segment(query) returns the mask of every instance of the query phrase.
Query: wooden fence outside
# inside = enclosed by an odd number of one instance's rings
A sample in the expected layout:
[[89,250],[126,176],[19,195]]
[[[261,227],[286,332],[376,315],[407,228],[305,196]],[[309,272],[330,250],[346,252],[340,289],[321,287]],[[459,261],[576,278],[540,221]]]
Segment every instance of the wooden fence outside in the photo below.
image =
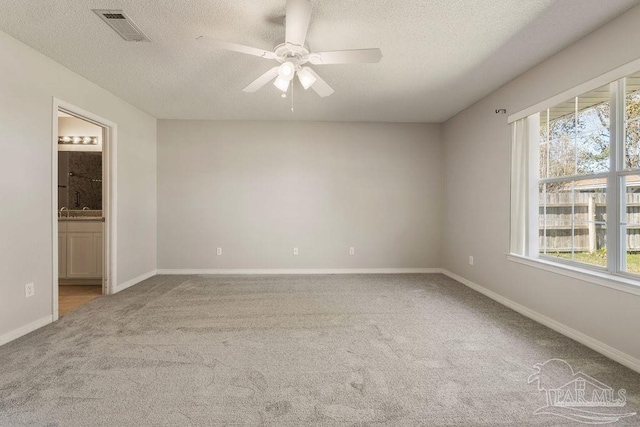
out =
[[[605,248],[606,240],[606,194],[600,193],[575,192],[575,203],[572,203],[570,192],[540,194],[539,203],[539,248],[541,252],[568,252],[572,250],[582,252],[593,252]],[[640,193],[626,193],[626,214],[627,228],[626,237],[627,251],[640,251]],[[574,208],[572,213],[572,204]]]

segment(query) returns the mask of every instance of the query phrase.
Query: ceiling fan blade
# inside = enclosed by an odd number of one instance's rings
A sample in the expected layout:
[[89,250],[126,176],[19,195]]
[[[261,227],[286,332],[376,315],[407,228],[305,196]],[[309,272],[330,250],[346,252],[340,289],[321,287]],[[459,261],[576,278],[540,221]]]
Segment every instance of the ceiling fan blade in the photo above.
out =
[[218,49],[222,49],[251,55],[261,57],[268,59],[275,59],[277,55],[273,52],[234,43],[223,41],[218,40],[205,36],[201,36],[196,40],[201,40]]
[[368,63],[376,63],[380,61],[382,57],[382,53],[380,49],[376,48],[371,49],[360,49],[324,52],[319,52],[311,54],[308,61],[315,65],[332,64]]
[[311,4],[306,0],[287,0],[286,5],[286,32],[285,41],[294,45],[300,46],[304,46],[307,32],[311,16],[312,8]]
[[255,92],[265,85],[278,76],[279,67],[274,67],[259,77],[243,89],[244,92]]
[[316,80],[310,87],[321,97],[325,97],[329,96],[334,93],[334,90],[312,69],[308,67],[304,69],[314,76]]

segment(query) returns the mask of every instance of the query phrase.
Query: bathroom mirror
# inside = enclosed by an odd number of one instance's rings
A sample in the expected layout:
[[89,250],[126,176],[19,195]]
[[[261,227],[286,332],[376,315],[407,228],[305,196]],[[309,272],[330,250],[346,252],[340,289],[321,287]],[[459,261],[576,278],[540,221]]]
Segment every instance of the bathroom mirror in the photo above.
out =
[[58,209],[65,207],[70,210],[81,210],[86,207],[92,210],[102,210],[102,152],[66,151],[58,151]]

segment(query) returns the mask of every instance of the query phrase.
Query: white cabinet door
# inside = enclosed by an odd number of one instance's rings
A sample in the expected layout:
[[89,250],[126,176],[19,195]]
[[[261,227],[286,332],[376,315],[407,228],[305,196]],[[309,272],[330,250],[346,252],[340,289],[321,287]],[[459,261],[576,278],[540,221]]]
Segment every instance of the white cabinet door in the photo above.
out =
[[94,248],[96,259],[96,266],[95,277],[102,277],[103,273],[103,240],[102,233],[94,233]]
[[58,244],[58,278],[66,278],[67,276],[66,268],[67,264],[67,237],[66,233],[59,233]]
[[66,273],[68,278],[89,278],[96,277],[96,258],[94,238],[94,233],[70,232],[67,235],[67,269]]

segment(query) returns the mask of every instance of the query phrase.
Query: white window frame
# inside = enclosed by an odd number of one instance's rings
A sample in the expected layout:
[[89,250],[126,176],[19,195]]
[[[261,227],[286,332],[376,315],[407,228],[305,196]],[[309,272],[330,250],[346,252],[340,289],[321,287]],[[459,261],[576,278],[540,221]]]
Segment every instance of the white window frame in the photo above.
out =
[[[625,102],[626,92],[624,83],[625,78],[640,71],[640,58],[587,82],[519,112],[509,116],[507,121],[511,124],[519,120],[526,119],[571,98],[578,97],[605,85],[610,86],[610,165],[609,172],[595,174],[560,177],[558,181],[570,181],[574,179],[587,179],[595,177],[607,177],[607,268],[538,254],[538,218],[539,210],[537,189],[533,195],[532,187],[538,189],[539,175],[539,142],[529,143],[529,162],[528,175],[530,192],[527,202],[527,212],[525,236],[526,242],[524,254],[508,252],[507,256],[509,260],[630,293],[640,295],[640,275],[625,272],[626,252],[626,244],[623,238],[626,209],[622,208],[625,201],[626,188],[621,188],[621,178],[630,175],[640,175],[640,169],[624,170],[624,150]],[[529,133],[533,139],[534,130],[529,129]]]
[[[610,150],[609,171],[589,174],[578,174],[576,169],[573,175],[545,178],[539,178],[539,127],[533,128],[532,123],[537,120],[529,120],[530,131],[530,155],[533,160],[529,177],[531,181],[530,190],[529,216],[531,224],[528,231],[530,240],[528,256],[533,257],[537,256],[546,260],[588,269],[616,274],[621,273],[616,261],[620,253],[625,253],[626,249],[619,248],[617,241],[620,234],[612,224],[618,224],[619,207],[623,199],[618,200],[615,194],[623,195],[611,185],[615,179],[611,175],[621,166],[621,162],[617,162],[619,144],[624,144],[624,138],[620,141],[619,134],[624,136],[613,129],[619,121],[619,111],[624,111],[624,104],[622,110],[618,110],[617,99],[617,92],[620,81],[624,82],[624,78],[617,81],[609,83],[610,123],[610,135],[609,146]],[[583,263],[539,253],[539,249],[537,236],[539,232],[539,219],[538,189],[539,184],[566,182],[574,183],[583,180],[596,179],[607,178],[607,201],[606,205],[607,219],[607,263],[607,267]],[[574,97],[575,103],[575,112],[577,115],[578,99],[589,92]],[[630,277],[640,279],[640,275],[629,274]],[[574,245],[574,233],[572,233],[572,248]],[[539,117],[543,112],[529,118]],[[634,174],[639,174],[640,170],[634,170]],[[544,110],[548,113],[550,107]],[[574,220],[572,214],[572,229]],[[624,103],[624,95],[621,100]],[[613,243],[610,248],[609,242]],[[574,166],[577,168],[577,161]],[[541,122],[538,118],[537,123]]]

